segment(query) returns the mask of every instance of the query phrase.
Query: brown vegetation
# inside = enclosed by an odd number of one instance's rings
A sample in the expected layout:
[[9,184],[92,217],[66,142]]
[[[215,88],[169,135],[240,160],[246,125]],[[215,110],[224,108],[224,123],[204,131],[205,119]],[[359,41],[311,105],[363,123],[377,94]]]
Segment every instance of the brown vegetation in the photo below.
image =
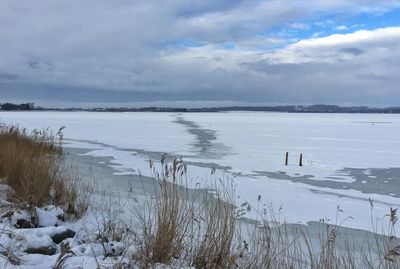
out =
[[[159,263],[169,264],[173,268],[179,268],[183,265],[199,269],[228,269],[232,268],[283,269],[309,268],[314,269],[370,268],[387,269],[399,268],[400,256],[399,240],[395,236],[394,229],[397,219],[396,210],[392,208],[388,216],[388,228],[383,235],[365,233],[365,239],[355,239],[351,233],[346,233],[339,222],[329,225],[321,223],[319,231],[313,231],[313,236],[307,227],[286,224],[279,219],[272,208],[264,210],[257,221],[244,221],[239,219],[241,209],[234,206],[234,188],[227,188],[228,183],[222,183],[213,190],[196,189],[196,190],[184,188],[186,167],[182,160],[174,160],[170,167],[163,158],[162,163],[163,170],[161,174],[154,173],[160,184],[155,196],[148,200],[140,217],[142,230],[134,234],[138,252],[132,257],[132,263],[144,268],[150,268]],[[248,204],[245,210],[254,210]],[[342,211],[338,208],[338,214]]]
[[0,129],[0,179],[10,187],[7,196],[10,201],[25,207],[38,207],[50,204],[61,206],[69,215],[79,216],[87,209],[88,203],[83,193],[87,191],[89,187],[77,174],[74,169],[66,164],[64,158],[64,153],[62,149],[62,138],[63,140],[62,128],[55,134],[48,130],[35,130],[29,133],[24,129],[17,126],[2,126]]

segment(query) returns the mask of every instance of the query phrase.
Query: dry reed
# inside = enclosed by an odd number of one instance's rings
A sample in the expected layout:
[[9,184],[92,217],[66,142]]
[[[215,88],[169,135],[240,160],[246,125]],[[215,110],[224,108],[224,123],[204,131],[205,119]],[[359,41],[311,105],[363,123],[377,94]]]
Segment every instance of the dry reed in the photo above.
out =
[[70,216],[79,217],[85,212],[88,206],[88,193],[91,184],[79,177],[73,166],[68,166],[65,161],[62,146],[63,132],[63,128],[59,129],[57,133],[53,133],[50,129],[39,130],[35,130],[29,133],[25,129],[12,125],[0,127],[0,177],[6,185],[10,187],[7,196],[10,201],[21,206],[30,209],[50,204],[62,207]]
[[[199,269],[228,269],[233,268],[276,269],[359,269],[369,268],[386,269],[399,268],[400,247],[394,231],[397,220],[397,211],[393,208],[387,216],[389,225],[384,235],[365,233],[365,238],[361,240],[353,237],[352,232],[346,232],[342,225],[348,218],[338,222],[341,208],[337,208],[337,219],[335,224],[318,224],[320,231],[303,225],[292,225],[283,223],[272,208],[267,209],[268,213],[258,214],[260,219],[252,222],[240,219],[239,209],[234,206],[234,188],[227,183],[219,184],[219,188],[205,190],[201,189],[192,190],[176,185],[179,183],[185,186],[185,182],[179,181],[186,172],[186,167],[181,160],[174,160],[170,167],[163,158],[162,162],[163,172],[155,176],[160,184],[152,203],[147,203],[141,216],[142,231],[135,234],[141,239],[137,242],[138,252],[133,256],[134,263],[142,268],[151,268],[160,263],[168,264],[173,268],[179,268],[183,265]],[[247,210],[252,210],[252,206],[246,205]]]

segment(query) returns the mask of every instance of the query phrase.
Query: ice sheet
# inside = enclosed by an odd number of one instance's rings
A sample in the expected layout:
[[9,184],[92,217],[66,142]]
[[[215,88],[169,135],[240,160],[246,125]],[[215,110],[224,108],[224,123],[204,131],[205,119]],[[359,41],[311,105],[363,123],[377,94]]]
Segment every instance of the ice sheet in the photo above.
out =
[[[382,217],[389,212],[389,207],[400,205],[400,191],[397,187],[399,175],[389,179],[372,175],[371,169],[378,168],[382,169],[400,167],[400,143],[398,136],[400,129],[400,115],[362,114],[305,114],[236,112],[232,113],[99,113],[73,112],[11,112],[0,114],[0,121],[17,123],[30,129],[48,127],[55,129],[66,125],[65,136],[68,146],[92,149],[86,155],[113,158],[112,165],[116,170],[115,177],[119,174],[140,173],[144,175],[151,175],[148,165],[148,160],[164,153],[177,157],[181,156],[190,163],[188,176],[196,183],[206,179],[210,182],[210,169],[217,168],[214,178],[229,177],[235,180],[237,203],[249,202],[253,210],[247,214],[254,217],[255,208],[272,203],[276,209],[282,206],[282,216],[286,220],[293,223],[324,219],[336,223],[336,213],[338,205],[342,211],[339,215],[339,221],[351,216],[343,225],[354,228],[371,229],[368,197],[375,200],[374,216]],[[363,180],[357,186],[355,176],[341,169],[345,168],[362,168],[369,181]],[[393,191],[385,192],[379,189],[380,184],[391,184]],[[285,152],[289,152],[289,166],[284,165]],[[298,167],[298,157],[303,153],[303,167]],[[369,184],[374,180],[380,181],[375,185]],[[262,201],[258,202],[258,195],[262,196]],[[374,188],[378,188],[374,194]]]

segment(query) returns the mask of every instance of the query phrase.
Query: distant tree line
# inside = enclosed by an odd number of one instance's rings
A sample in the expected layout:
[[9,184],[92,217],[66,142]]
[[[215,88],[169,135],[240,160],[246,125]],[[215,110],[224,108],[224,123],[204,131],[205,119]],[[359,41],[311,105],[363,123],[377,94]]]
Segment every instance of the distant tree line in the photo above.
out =
[[35,108],[34,103],[29,103],[30,102],[26,103],[19,104],[9,103],[4,103],[0,104],[0,110],[7,111],[27,111],[34,110]]
[[29,111],[33,110],[42,111],[77,111],[100,112],[217,112],[240,111],[249,111],[254,112],[258,111],[275,112],[300,113],[377,113],[400,114],[400,106],[381,108],[376,108],[364,106],[359,106],[343,107],[335,105],[297,105],[275,106],[241,106],[219,107],[188,108],[170,107],[146,107],[138,108],[118,107],[120,108],[113,107],[109,108],[105,107],[93,108],[45,108],[39,106],[35,107],[34,103],[28,103],[19,104],[7,103],[0,104],[0,110],[7,111]]

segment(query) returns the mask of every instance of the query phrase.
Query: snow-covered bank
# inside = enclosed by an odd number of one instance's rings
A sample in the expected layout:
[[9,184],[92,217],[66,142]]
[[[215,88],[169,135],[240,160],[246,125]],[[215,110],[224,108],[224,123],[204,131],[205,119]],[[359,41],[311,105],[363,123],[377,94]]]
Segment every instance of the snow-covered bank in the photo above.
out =
[[[118,242],[110,241],[105,244],[99,240],[96,240],[96,232],[99,233],[99,223],[94,214],[87,214],[84,218],[74,221],[64,221],[65,215],[62,209],[55,206],[50,205],[42,208],[35,208],[34,216],[29,210],[18,209],[18,205],[2,214],[0,228],[0,268],[22,268],[26,269],[31,268],[51,269],[56,268],[95,268],[99,265],[110,269],[116,262],[114,257],[120,256],[124,248],[122,244]],[[38,217],[38,227],[30,226],[30,220],[34,217]],[[62,265],[59,260],[62,255],[67,255],[69,260],[64,262],[63,267],[56,267]],[[64,253],[67,247],[69,253]]]

